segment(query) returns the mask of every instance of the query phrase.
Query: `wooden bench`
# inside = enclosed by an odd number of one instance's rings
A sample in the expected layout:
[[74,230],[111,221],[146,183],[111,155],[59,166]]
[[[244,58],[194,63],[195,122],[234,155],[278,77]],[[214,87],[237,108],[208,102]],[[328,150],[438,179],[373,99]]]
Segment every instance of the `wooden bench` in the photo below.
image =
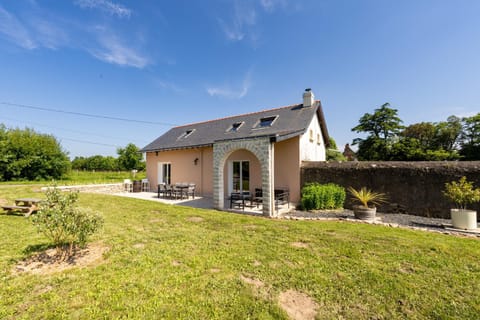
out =
[[9,214],[13,212],[22,212],[27,218],[34,210],[35,212],[36,207],[32,206],[28,206],[10,205],[1,206],[1,208],[7,213],[5,214]]

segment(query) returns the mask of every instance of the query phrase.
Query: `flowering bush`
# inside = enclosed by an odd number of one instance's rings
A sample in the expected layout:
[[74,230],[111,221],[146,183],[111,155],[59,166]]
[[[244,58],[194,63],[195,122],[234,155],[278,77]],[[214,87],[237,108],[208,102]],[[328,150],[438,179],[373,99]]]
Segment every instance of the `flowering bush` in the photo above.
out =
[[33,224],[37,227],[38,231],[42,233],[54,243],[58,250],[68,245],[68,254],[71,255],[73,249],[77,246],[85,246],[88,236],[94,233],[103,225],[103,218],[90,210],[77,207],[76,203],[78,199],[78,192],[63,192],[53,186],[46,191],[46,200],[41,203],[40,209],[36,215],[32,217]]

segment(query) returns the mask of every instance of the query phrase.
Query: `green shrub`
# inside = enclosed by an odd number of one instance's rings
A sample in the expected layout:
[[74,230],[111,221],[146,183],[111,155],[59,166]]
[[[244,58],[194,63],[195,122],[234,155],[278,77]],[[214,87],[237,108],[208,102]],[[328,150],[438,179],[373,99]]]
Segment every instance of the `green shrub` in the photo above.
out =
[[42,233],[60,250],[68,246],[68,255],[72,255],[72,250],[79,246],[84,246],[89,236],[96,232],[102,226],[103,222],[102,217],[88,209],[76,207],[76,203],[78,199],[78,192],[64,192],[53,186],[46,191],[46,200],[41,203],[39,212],[32,217],[33,224],[37,227],[38,231]]
[[335,209],[342,209],[346,197],[346,193],[344,188],[338,185],[330,183],[328,184],[311,183],[302,188],[301,195],[302,193],[301,202],[302,208],[305,210]]
[[465,176],[462,176],[458,182],[454,181],[449,182],[445,184],[445,189],[443,192],[444,196],[453,202],[454,202],[458,209],[467,209],[467,205],[480,201],[480,188],[474,189],[473,182],[469,182]]

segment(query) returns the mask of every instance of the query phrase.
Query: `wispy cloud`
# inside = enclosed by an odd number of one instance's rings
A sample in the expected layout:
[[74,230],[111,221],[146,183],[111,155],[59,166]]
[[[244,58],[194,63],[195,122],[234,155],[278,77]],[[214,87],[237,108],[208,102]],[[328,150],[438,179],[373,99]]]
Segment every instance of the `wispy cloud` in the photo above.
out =
[[28,30],[15,16],[4,9],[0,6],[0,34],[2,34],[9,40],[19,46],[23,48],[31,50],[36,48],[38,46],[30,34]]
[[156,78],[158,79],[154,79],[154,85],[157,87],[165,90],[172,91],[176,93],[180,93],[184,92],[184,89],[183,89],[172,82]]
[[228,40],[233,41],[251,40],[255,43],[259,38],[258,25],[261,21],[262,14],[271,14],[278,9],[286,10],[289,5],[289,0],[234,0],[233,5],[231,9],[231,13],[224,17],[217,19],[221,29]]
[[216,86],[210,86],[206,88],[207,93],[211,96],[217,96],[232,99],[240,99],[247,95],[252,83],[251,78],[252,70],[251,72],[251,68],[246,74],[240,86],[236,88],[232,88],[232,87],[228,85]]
[[51,49],[57,49],[63,46],[68,45],[69,37],[67,33],[61,28],[51,22],[45,20],[37,19],[32,19],[31,23],[32,27],[35,31],[37,41],[44,47]]
[[228,19],[228,23],[223,19],[218,19],[220,25],[228,40],[237,41],[243,40],[247,34],[252,32],[251,28],[256,24],[257,20],[257,12],[250,2],[239,1],[235,1],[233,11],[233,17]]
[[90,49],[89,51],[95,58],[113,64],[124,66],[129,66],[139,68],[143,68],[149,64],[149,59],[134,49],[125,45],[117,36],[105,30],[104,28],[98,27],[99,32],[97,35],[100,48]]
[[285,8],[287,5],[287,0],[260,0],[260,4],[263,8],[264,10],[268,12],[272,12],[278,7],[280,7]]
[[[139,48],[146,42],[141,32],[125,33],[120,35],[115,32],[113,27],[107,25],[99,27],[87,27],[85,23],[72,19],[59,18],[53,14],[42,9],[36,3],[32,2],[32,10],[23,12],[22,16],[16,16],[0,6],[0,37],[5,38],[19,47],[30,50],[44,48],[55,50],[66,47],[84,51],[99,60],[116,65],[133,67],[142,69],[152,62]],[[131,11],[123,6],[104,0],[75,0],[79,6],[99,8],[120,17],[129,16]],[[75,38],[75,41],[70,40]]]
[[131,16],[132,10],[120,4],[115,3],[111,1],[105,0],[75,0],[75,4],[82,8],[93,8],[98,9],[109,14],[113,16],[117,16],[119,18],[128,18]]

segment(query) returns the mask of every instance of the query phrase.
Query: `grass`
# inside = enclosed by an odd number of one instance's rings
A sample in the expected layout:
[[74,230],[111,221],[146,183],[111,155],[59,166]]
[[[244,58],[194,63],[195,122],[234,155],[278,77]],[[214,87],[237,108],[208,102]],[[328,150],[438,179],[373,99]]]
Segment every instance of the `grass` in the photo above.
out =
[[[92,184],[99,184],[114,183],[123,182],[124,179],[131,179],[140,180],[147,177],[145,171],[136,173],[135,177],[133,177],[132,173],[128,171],[91,171],[71,170],[62,179],[56,180],[57,184],[62,185]],[[50,183],[53,181],[40,181],[36,182],[26,181],[15,181],[11,182],[0,182],[0,186],[3,185],[29,185],[33,183],[40,184]]]
[[[292,289],[306,293],[319,304],[318,318],[377,319],[475,319],[480,313],[480,240],[439,234],[343,222],[283,221],[161,204],[147,201],[103,195],[80,194],[80,204],[101,212],[105,219],[104,229],[92,239],[110,247],[103,264],[49,275],[12,275],[10,271],[17,261],[28,256],[31,248],[45,246],[46,240],[36,232],[29,220],[20,216],[0,215],[0,278],[0,319],[36,319],[57,318],[80,319],[102,318],[167,319],[286,319],[287,315],[278,307],[277,298],[281,292]],[[0,198],[11,200],[19,196],[38,196],[38,186],[0,187]],[[258,290],[239,279],[241,275],[262,281],[265,285]],[[306,248],[291,246],[296,242],[304,243]],[[203,218],[192,221],[192,217]]]

